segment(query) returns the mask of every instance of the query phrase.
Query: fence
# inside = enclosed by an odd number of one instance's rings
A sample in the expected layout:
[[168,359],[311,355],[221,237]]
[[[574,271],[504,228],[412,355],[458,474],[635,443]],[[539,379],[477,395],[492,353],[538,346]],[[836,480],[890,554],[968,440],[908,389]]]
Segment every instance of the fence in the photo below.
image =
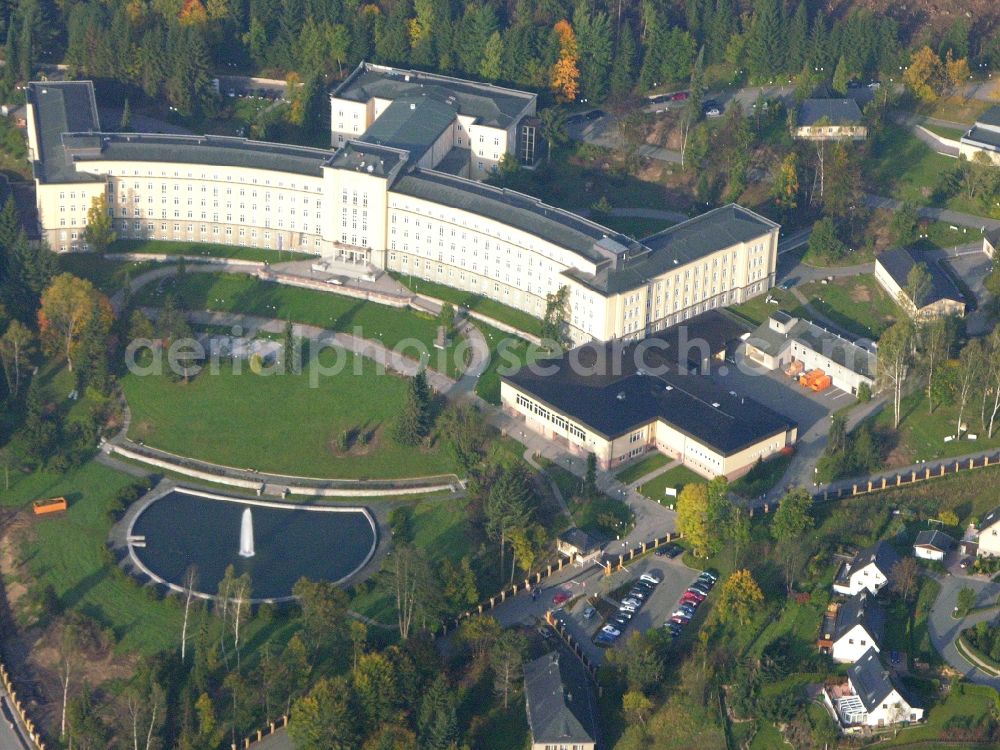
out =
[[231,743],[231,750],[244,750],[251,747],[255,744],[272,735],[280,729],[288,726],[288,716],[283,714],[278,721],[271,721],[266,728],[258,728],[253,736],[244,737],[242,744],[235,743]]
[[[20,700],[17,695],[5,665],[0,662],[0,678],[9,697],[9,702],[17,718],[22,723],[28,734],[29,746],[34,750],[45,750],[46,746],[42,740],[41,735],[36,730],[35,726],[27,714]],[[15,731],[19,733],[19,728],[15,726]]]

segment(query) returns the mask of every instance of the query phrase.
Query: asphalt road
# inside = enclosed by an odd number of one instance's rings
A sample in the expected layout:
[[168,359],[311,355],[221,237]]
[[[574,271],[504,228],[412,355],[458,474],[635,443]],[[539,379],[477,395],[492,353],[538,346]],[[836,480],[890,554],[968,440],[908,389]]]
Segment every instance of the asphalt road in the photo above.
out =
[[0,737],[0,750],[29,750],[30,746],[25,738],[27,736],[13,712],[7,691],[1,691],[2,695],[0,699]]
[[951,666],[960,672],[971,682],[990,686],[1000,691],[1000,677],[992,677],[978,670],[959,653],[954,642],[961,631],[981,621],[990,621],[996,618],[998,613],[996,608],[973,613],[964,618],[958,619],[951,616],[957,601],[958,591],[967,586],[977,591],[977,606],[995,605],[1000,594],[1000,583],[994,583],[982,578],[962,575],[948,575],[938,578],[942,590],[934,603],[928,618],[928,632],[933,646]]

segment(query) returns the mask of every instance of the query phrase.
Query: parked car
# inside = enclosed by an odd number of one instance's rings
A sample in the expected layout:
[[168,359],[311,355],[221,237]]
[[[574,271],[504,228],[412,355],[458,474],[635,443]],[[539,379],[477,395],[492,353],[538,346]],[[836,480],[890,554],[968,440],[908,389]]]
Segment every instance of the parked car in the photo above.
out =
[[658,585],[663,579],[662,573],[658,571],[650,571],[642,574],[640,577],[640,581],[648,582],[654,585]]
[[674,613],[670,618],[670,622],[677,624],[684,625],[690,622],[691,618],[687,615],[683,613]]
[[616,626],[617,627],[622,628],[627,625],[630,621],[631,617],[628,613],[619,613],[610,618],[608,622]]
[[683,548],[676,544],[671,543],[660,547],[655,552],[655,556],[666,557],[671,559],[676,557],[683,553]]
[[717,575],[709,571],[703,571],[699,576],[699,578],[705,578],[709,580],[714,584],[718,579]]
[[640,601],[645,601],[648,597],[650,592],[643,589],[637,587],[633,587],[628,593],[628,597],[637,599]]
[[703,594],[707,596],[711,589],[710,585],[702,581],[696,581],[689,586],[688,590],[696,591]]
[[702,601],[707,597],[703,592],[695,590],[686,590],[681,598],[692,599],[700,603]]
[[723,111],[721,105],[715,100],[705,100],[702,106],[703,114],[707,117],[712,118],[721,116]]
[[623,612],[633,614],[637,611],[638,607],[623,602],[619,607],[619,612]]
[[607,647],[613,644],[615,640],[615,638],[606,633],[601,632],[594,639],[594,644],[600,647]]
[[970,557],[965,557],[967,558],[961,559],[960,566],[963,570],[971,566],[974,560]]
[[552,603],[558,606],[563,604],[571,598],[570,593],[563,591],[558,591],[552,598]]
[[871,89],[875,90],[880,89],[881,85],[880,81],[873,81],[868,84],[868,88]]
[[636,581],[631,588],[649,593],[655,589],[655,586],[647,581]]
[[632,598],[626,598],[620,603],[624,606],[629,606],[639,609],[642,605],[642,601],[638,599]]
[[591,619],[596,613],[596,609],[592,606],[588,606],[583,612],[583,618],[587,620]]
[[670,95],[670,101],[684,101],[690,98],[690,91],[681,91]]
[[601,628],[601,632],[609,635],[613,637],[617,637],[622,634],[620,630],[611,625],[606,625]]
[[678,604],[678,610],[685,612],[692,616],[695,612],[697,608],[696,604],[689,602],[684,602]]
[[672,100],[672,95],[668,94],[659,95],[648,97],[648,102],[651,104],[662,104]]

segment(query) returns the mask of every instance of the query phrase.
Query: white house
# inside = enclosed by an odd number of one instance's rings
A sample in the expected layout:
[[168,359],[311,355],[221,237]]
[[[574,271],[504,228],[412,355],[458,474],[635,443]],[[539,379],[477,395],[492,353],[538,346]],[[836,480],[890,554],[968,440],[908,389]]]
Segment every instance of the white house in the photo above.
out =
[[596,750],[596,701],[581,663],[571,655],[561,656],[557,651],[538,658],[524,666],[524,689],[526,709],[531,735],[531,750]]
[[834,697],[827,693],[827,698],[833,705],[839,721],[844,731],[852,731],[862,726],[873,727],[885,727],[897,724],[921,721],[925,710],[904,689],[893,674],[883,667],[875,650],[871,649],[848,669],[848,684],[845,689],[835,690]]
[[983,516],[978,526],[978,540],[977,557],[993,557],[1000,556],[1000,506]]
[[870,649],[880,652],[880,642],[883,636],[886,618],[884,610],[866,589],[839,605],[831,605],[831,609],[824,619],[822,636],[819,644],[822,651],[829,653],[837,663],[854,663]]
[[888,543],[881,541],[872,547],[861,551],[839,570],[833,586],[835,592],[848,596],[852,596],[865,589],[874,594],[883,588],[888,582],[891,569],[899,560],[897,553]]
[[1000,106],[994,106],[978,117],[973,127],[963,134],[960,140],[959,154],[971,160],[981,153],[985,155],[994,165],[1000,165]]
[[949,535],[937,530],[923,530],[918,533],[914,545],[914,555],[919,558],[936,561],[942,561],[945,556],[955,545],[955,540]]

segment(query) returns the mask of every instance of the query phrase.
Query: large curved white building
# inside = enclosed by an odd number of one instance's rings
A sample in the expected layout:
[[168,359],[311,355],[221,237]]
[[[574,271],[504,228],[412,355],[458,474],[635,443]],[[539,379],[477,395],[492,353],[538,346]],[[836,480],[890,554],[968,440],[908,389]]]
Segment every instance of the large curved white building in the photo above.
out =
[[86,250],[84,231],[93,198],[104,193],[119,237],[216,243],[311,252],[321,256],[402,272],[486,296],[540,317],[544,313],[546,296],[565,286],[569,290],[571,334],[576,341],[641,337],[710,309],[737,303],[768,290],[774,281],[779,226],[737,204],[722,207],[639,241],[521,193],[491,187],[469,177],[484,176],[506,153],[528,163],[536,145],[535,95],[482,84],[362,64],[331,96],[335,150],[316,149],[224,137],[102,133],[91,82],[32,83],[27,87],[29,155],[34,167],[40,228],[52,248],[60,252]]

